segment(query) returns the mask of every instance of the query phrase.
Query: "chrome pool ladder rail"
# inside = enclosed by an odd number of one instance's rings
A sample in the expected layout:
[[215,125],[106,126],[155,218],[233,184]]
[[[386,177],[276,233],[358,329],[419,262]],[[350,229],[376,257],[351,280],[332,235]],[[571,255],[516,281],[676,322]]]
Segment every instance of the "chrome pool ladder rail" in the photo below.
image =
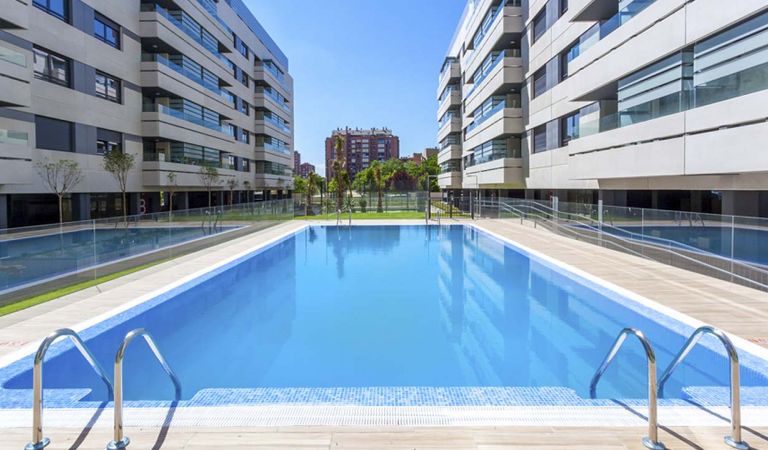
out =
[[740,388],[740,367],[738,353],[733,343],[723,331],[711,326],[701,326],[694,331],[661,376],[658,385],[658,395],[663,396],[665,384],[677,368],[687,356],[703,335],[708,334],[715,336],[724,346],[729,358],[730,384],[731,434],[724,437],[725,443],[733,448],[746,450],[750,448],[748,444],[742,440],[741,429]]
[[648,365],[648,435],[642,439],[643,445],[647,448],[654,450],[661,450],[667,448],[658,439],[657,404],[656,363],[656,358],[655,353],[649,341],[642,331],[634,328],[625,328],[619,333],[610,350],[592,378],[590,385],[590,397],[594,399],[596,396],[596,388],[600,379],[614,359],[625,341],[628,335],[634,335],[643,345]]
[[42,371],[45,354],[51,345],[60,338],[64,337],[68,337],[93,369],[97,373],[107,386],[110,399],[114,391],[113,386],[106,373],[80,337],[75,331],[66,328],[57,330],[46,337],[39,346],[34,358],[33,371],[33,440],[25,446],[25,450],[37,450],[45,448],[50,442],[50,439],[44,437],[42,425],[43,405],[43,376]]
[[170,366],[165,358],[159,350],[154,340],[147,330],[140,328],[128,332],[125,337],[115,356],[114,376],[115,380],[114,403],[114,439],[108,443],[106,448],[110,450],[125,449],[130,443],[130,439],[124,435],[123,426],[123,375],[122,370],[123,362],[127,348],[134,339],[140,336],[143,337],[152,352],[161,365],[163,369],[173,382],[175,390],[175,400],[180,400],[182,391],[181,384],[177,376]]

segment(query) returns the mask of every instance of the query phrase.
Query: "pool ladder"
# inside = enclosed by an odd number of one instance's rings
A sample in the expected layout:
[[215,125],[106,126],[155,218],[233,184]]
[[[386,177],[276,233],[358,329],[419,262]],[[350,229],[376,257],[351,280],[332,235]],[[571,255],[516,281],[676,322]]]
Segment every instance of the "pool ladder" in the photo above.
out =
[[657,386],[656,373],[656,357],[650,342],[641,330],[630,328],[624,328],[619,334],[610,350],[592,378],[590,385],[590,397],[595,399],[597,384],[618,353],[628,335],[636,336],[643,346],[648,365],[648,436],[644,437],[642,441],[645,447],[654,450],[661,450],[667,448],[658,439],[657,404],[657,395],[663,396],[663,386],[704,334],[710,334],[718,338],[725,348],[729,358],[730,375],[731,423],[731,434],[724,437],[724,441],[728,446],[741,450],[749,450],[749,445],[742,440],[741,429],[739,359],[735,346],[723,331],[711,326],[702,326],[694,331],[685,343],[679,352],[662,374]]
[[90,365],[106,385],[110,399],[114,397],[114,440],[108,443],[106,448],[110,450],[125,449],[131,440],[123,434],[123,388],[122,364],[127,348],[136,337],[142,336],[151,350],[173,382],[175,390],[175,398],[177,402],[181,397],[181,385],[178,378],[162,355],[150,334],[144,329],[136,329],[129,332],[125,337],[116,353],[114,373],[115,382],[114,387],[103,369],[77,333],[70,329],[59,329],[45,338],[39,347],[35,355],[33,369],[33,441],[25,445],[25,450],[41,450],[51,443],[49,438],[44,437],[42,425],[43,409],[43,392],[42,373],[44,357],[48,349],[54,342],[63,337],[68,337]]

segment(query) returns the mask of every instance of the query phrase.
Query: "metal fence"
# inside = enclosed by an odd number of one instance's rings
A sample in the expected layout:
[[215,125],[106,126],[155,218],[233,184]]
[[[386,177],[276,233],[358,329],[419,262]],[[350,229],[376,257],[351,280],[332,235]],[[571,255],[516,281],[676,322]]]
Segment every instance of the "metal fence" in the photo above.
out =
[[[424,212],[428,205],[428,193],[423,191],[411,192],[395,193],[389,192],[382,195],[381,212],[385,213],[402,212]],[[378,212],[378,196],[374,191],[364,193],[355,193],[351,199],[344,195],[342,211],[347,213],[351,209],[353,213],[373,213]],[[308,210],[310,216],[327,215],[334,215],[337,210],[337,205],[335,192],[321,196],[313,196],[311,206]],[[306,216],[306,196],[296,195],[295,200],[295,216]]]
[[513,219],[543,227],[562,235],[621,251],[763,290],[768,290],[768,219],[760,218],[675,211],[560,202],[556,198],[548,202],[506,198],[473,201],[469,213],[475,217]]
[[6,229],[0,229],[0,305],[65,286],[102,277],[136,267],[182,255],[251,233],[293,218],[293,199],[286,199],[229,206],[137,215],[51,225]]

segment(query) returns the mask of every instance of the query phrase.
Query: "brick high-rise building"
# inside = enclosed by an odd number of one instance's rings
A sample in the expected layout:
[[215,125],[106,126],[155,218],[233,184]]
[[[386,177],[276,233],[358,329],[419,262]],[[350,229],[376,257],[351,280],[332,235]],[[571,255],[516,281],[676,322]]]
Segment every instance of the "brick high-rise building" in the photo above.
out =
[[299,167],[299,169],[297,173],[298,175],[304,178],[308,177],[309,174],[312,173],[316,172],[316,167],[313,165],[309,163],[302,163]]
[[293,172],[294,170],[294,175],[298,175],[300,172],[300,167],[302,163],[301,160],[301,156],[300,152],[294,150],[293,155],[294,163],[294,167]]
[[326,178],[330,180],[333,176],[333,162],[336,158],[335,151],[335,136],[343,136],[347,162],[350,178],[353,179],[356,174],[369,166],[371,162],[376,160],[383,161],[399,158],[399,137],[392,134],[392,131],[386,128],[380,129],[356,129],[347,128],[335,130],[325,143]]

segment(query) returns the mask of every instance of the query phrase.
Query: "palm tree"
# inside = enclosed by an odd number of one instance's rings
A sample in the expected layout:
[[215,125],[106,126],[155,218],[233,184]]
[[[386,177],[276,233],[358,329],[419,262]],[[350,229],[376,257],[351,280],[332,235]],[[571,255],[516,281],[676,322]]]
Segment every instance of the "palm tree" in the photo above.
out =
[[337,196],[336,201],[337,207],[337,211],[341,210],[344,202],[342,201],[345,190],[345,186],[344,182],[347,169],[345,145],[345,141],[343,136],[337,134],[335,137],[334,148],[335,146],[335,159],[333,163],[333,168],[334,178],[336,182],[336,192]]
[[383,213],[382,200],[383,178],[382,176],[381,167],[379,161],[375,161],[372,163],[373,173],[373,179],[377,192],[377,213]]
[[311,207],[312,199],[313,195],[317,192],[320,182],[320,177],[316,173],[312,172],[308,174],[306,188],[306,197],[305,212],[305,216],[309,216],[309,211]]

